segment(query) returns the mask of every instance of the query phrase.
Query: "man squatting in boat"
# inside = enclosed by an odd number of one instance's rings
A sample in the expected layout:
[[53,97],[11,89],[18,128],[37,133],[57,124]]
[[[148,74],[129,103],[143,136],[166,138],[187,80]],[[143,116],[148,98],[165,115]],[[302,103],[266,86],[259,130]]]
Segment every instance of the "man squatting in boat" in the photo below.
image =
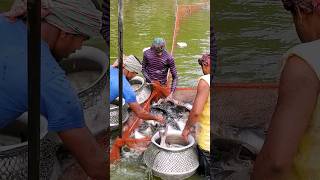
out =
[[[58,0],[54,1],[46,0],[41,0],[41,92],[41,114],[46,117],[48,124],[48,131],[53,131],[57,133],[65,145],[73,154],[87,174],[94,179],[104,180],[108,177],[107,164],[107,154],[100,148],[95,139],[86,126],[82,107],[76,94],[70,83],[66,78],[65,72],[61,68],[57,62],[66,57],[77,49],[81,48],[83,42],[93,36],[100,36],[101,12],[97,10],[91,0]],[[0,34],[1,38],[0,71],[0,128],[5,127],[22,114],[28,110],[27,91],[27,28],[26,24],[27,2],[22,0],[16,0],[10,11],[0,15]]]
[[320,179],[320,133],[319,129],[320,125],[320,106],[319,99],[320,85],[319,81],[320,75],[320,0],[282,0],[284,5],[285,9],[291,12],[297,33],[302,43],[292,48],[283,56],[283,60],[280,79],[278,100],[275,111],[272,117],[265,142],[255,162],[253,173],[251,179],[256,180],[294,180],[299,179],[303,180]]

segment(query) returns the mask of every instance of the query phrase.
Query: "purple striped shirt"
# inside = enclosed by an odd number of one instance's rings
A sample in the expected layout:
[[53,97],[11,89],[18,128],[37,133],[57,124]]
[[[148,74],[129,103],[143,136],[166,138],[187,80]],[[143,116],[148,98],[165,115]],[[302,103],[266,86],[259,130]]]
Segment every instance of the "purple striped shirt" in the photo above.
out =
[[169,68],[171,70],[170,71],[172,75],[172,79],[171,92],[174,92],[176,88],[178,78],[174,60],[172,56],[165,51],[164,50],[161,56],[157,55],[155,51],[151,48],[144,52],[142,66],[142,72],[148,82],[154,81],[152,80],[159,81],[163,85],[165,85],[167,81],[167,76]]

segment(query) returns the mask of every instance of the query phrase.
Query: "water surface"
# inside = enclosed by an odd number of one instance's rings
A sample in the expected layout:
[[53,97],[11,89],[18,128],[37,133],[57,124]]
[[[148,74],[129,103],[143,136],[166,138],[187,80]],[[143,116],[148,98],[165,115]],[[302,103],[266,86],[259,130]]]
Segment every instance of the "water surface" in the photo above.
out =
[[[143,54],[142,50],[146,47],[150,47],[154,38],[157,37],[162,37],[166,40],[167,52],[171,51],[175,20],[176,0],[151,0],[147,1],[143,0],[136,1],[128,0],[124,0],[124,12],[123,16],[124,34],[124,54],[133,54],[142,60]],[[177,42],[183,42],[187,43],[187,47],[183,48],[175,47],[173,54],[175,60],[179,78],[178,82],[178,86],[183,87],[188,87],[196,85],[197,78],[203,74],[197,62],[202,53],[209,51],[209,36],[210,34],[209,5],[202,8],[201,10],[182,20],[180,24],[180,30],[177,35]],[[111,32],[110,39],[111,59],[112,63],[116,59],[118,51],[117,47],[118,43],[117,24],[117,9],[118,11],[117,1],[113,0],[111,3]],[[184,4],[197,3],[201,1],[189,0],[187,1],[181,0],[177,2],[179,5]]]
[[281,1],[273,0],[266,1],[262,0],[226,0],[222,1],[216,0],[214,2],[215,26],[220,64],[217,74],[217,81],[224,82],[275,82],[279,76],[280,62],[282,54],[286,52],[291,47],[299,42],[292,23],[291,14],[283,8]]

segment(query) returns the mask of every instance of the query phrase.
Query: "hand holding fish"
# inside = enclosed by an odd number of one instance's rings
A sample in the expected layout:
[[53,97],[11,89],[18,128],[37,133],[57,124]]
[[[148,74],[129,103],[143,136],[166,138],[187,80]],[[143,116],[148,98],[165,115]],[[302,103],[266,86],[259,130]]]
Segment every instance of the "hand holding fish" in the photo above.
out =
[[156,119],[154,119],[162,124],[166,123],[165,122],[165,121],[164,117],[160,115],[156,115]]

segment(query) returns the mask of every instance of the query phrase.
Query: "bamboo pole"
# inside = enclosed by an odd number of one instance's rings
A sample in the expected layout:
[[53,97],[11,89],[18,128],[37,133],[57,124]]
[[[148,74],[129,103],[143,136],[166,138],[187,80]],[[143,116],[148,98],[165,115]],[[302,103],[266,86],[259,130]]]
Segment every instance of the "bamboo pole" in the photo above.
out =
[[118,0],[118,51],[119,69],[119,136],[121,139],[122,135],[122,106],[123,92],[122,94],[123,86],[123,78],[122,80],[123,74],[123,2],[122,0]]
[[41,48],[40,44],[41,40],[40,33],[41,26],[40,11],[41,1],[37,0],[27,0],[27,11],[28,9],[27,17],[28,37],[27,41],[28,41],[28,88],[28,180],[39,180],[40,148],[40,74],[41,70],[40,49]]

